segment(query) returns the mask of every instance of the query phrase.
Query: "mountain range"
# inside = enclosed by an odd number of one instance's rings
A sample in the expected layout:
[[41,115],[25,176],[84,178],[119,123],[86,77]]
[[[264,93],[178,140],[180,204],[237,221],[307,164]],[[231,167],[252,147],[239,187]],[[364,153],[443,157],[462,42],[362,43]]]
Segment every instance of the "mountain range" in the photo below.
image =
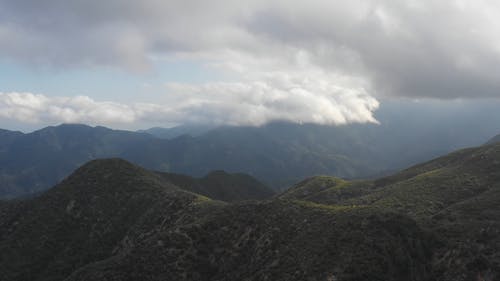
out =
[[[457,280],[498,280],[500,272],[500,143],[465,149],[406,169],[392,175],[372,180],[347,180],[329,176],[315,176],[302,181],[280,194],[264,200],[229,203],[208,197],[218,188],[205,189],[206,196],[196,193],[194,186],[200,190],[206,180],[148,171],[121,159],[93,160],[79,168],[75,172],[53,188],[31,199],[0,201],[0,280],[18,281],[23,280],[243,280]],[[226,173],[219,171],[207,177],[227,177]],[[262,188],[258,182],[250,180],[258,189]]]
[[31,133],[24,133],[4,130],[0,130],[0,198],[11,198],[31,196],[47,189],[63,179],[80,166],[93,159],[119,157],[151,170],[172,173],[180,173],[196,177],[202,177],[215,170],[224,170],[231,173],[246,173],[276,190],[281,190],[304,178],[320,174],[326,174],[346,178],[370,178],[390,173],[427,159],[441,155],[462,147],[481,143],[484,128],[473,126],[464,130],[452,127],[444,121],[431,129],[419,122],[408,124],[396,115],[378,117],[383,121],[381,125],[365,124],[353,124],[346,126],[328,126],[277,122],[258,127],[236,127],[184,126],[167,129],[156,128],[139,132],[127,131],[73,124],[47,127]]

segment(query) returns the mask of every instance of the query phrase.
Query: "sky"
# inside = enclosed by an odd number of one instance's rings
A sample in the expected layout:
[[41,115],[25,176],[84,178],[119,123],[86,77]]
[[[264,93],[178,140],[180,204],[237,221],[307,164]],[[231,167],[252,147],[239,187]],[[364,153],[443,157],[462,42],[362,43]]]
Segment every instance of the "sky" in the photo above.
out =
[[500,2],[483,0],[371,0],[297,0],[293,1],[233,0],[144,0],[140,1],[118,0],[0,0],[0,126],[7,128],[33,128],[62,123],[82,123],[120,128],[134,128],[202,123],[234,125],[261,125],[274,120],[335,125],[355,123],[379,123],[377,112],[385,102],[404,99],[408,103],[425,102],[471,104],[498,103],[500,93]]

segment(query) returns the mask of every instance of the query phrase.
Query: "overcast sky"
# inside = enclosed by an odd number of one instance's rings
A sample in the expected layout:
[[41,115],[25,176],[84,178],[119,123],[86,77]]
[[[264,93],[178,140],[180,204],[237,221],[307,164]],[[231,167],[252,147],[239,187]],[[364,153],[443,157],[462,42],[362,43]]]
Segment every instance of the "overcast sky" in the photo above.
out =
[[133,128],[143,124],[169,126],[185,123],[208,123],[243,125],[260,125],[273,120],[283,120],[324,124],[377,123],[376,112],[383,100],[397,99],[420,100],[425,99],[473,101],[486,98],[496,100],[500,93],[500,2],[483,0],[428,1],[424,0],[359,0],[296,0],[292,1],[230,0],[141,0],[0,0],[0,124],[30,124],[34,126],[70,122]]

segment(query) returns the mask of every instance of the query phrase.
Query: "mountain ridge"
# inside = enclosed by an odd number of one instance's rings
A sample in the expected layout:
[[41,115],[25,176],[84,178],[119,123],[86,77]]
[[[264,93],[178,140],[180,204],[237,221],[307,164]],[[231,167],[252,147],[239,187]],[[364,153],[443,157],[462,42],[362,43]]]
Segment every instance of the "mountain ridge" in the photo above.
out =
[[[171,139],[161,139],[146,133],[141,133],[75,124],[53,126],[27,134],[9,131],[2,131],[6,136],[0,138],[0,198],[11,198],[29,196],[44,191],[64,178],[81,165],[92,159],[101,158],[119,157],[151,170],[201,177],[214,170],[223,170],[233,173],[246,173],[276,190],[282,189],[304,178],[319,174],[327,174],[345,178],[368,178],[402,168],[417,161],[427,155],[431,158],[448,151],[442,147],[454,148],[445,142],[436,146],[427,144],[432,138],[418,141],[410,137],[396,145],[390,133],[391,126],[354,125],[334,127],[305,124],[301,125],[275,122],[261,127],[220,127],[212,129],[196,137],[184,135]],[[449,138],[446,134],[435,138],[445,140]],[[416,148],[409,150],[404,144]]]

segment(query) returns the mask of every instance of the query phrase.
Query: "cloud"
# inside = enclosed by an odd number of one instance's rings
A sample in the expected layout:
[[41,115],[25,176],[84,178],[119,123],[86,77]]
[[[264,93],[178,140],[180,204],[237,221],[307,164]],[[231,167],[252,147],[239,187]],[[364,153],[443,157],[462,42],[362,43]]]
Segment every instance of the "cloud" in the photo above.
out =
[[196,122],[204,120],[214,120],[218,123],[238,125],[261,125],[273,120],[281,120],[302,123],[332,124],[337,125],[356,122],[363,123],[378,123],[372,114],[379,106],[378,101],[372,97],[362,88],[342,87],[335,83],[331,83],[329,79],[323,79],[319,77],[295,76],[283,73],[269,73],[265,79],[256,81],[227,83],[228,82],[209,83],[202,85],[192,85],[171,83],[167,85],[170,93],[176,93],[171,95],[169,104],[174,104],[176,108],[189,113],[181,118]]
[[288,47],[292,46],[308,53],[312,62],[326,70],[337,71],[363,77],[371,82],[373,94],[380,96],[392,96],[446,98],[500,97],[500,80],[496,74],[500,72],[500,40],[497,35],[500,31],[500,4],[493,1],[407,1],[330,1],[314,0],[305,2],[299,1],[287,6],[280,2],[256,13],[246,24],[246,29],[260,38],[266,38],[277,44]]
[[50,65],[54,67],[80,67],[113,66],[134,71],[144,71],[152,68],[155,62],[171,57],[202,61],[215,70],[230,72],[234,81],[215,81],[202,85],[168,84],[162,104],[98,102],[88,97],[65,98],[13,93],[2,94],[2,117],[35,122],[42,120],[60,120],[66,122],[136,122],[140,120],[166,120],[174,122],[210,120],[214,122],[234,124],[259,124],[276,119],[327,124],[341,124],[353,122],[376,122],[372,113],[378,108],[378,98],[399,96],[415,98],[428,97],[442,99],[488,97],[500,97],[500,38],[500,3],[486,0],[435,1],[391,0],[369,1],[312,0],[286,1],[245,0],[241,1],[219,0],[210,1],[180,0],[109,1],[85,0],[62,1],[0,0],[0,56],[30,65]]
[[[304,79],[295,81],[290,77],[274,77],[266,81],[258,81],[250,83],[210,83],[196,86],[187,84],[170,84],[166,86],[171,93],[164,104],[142,103],[123,104],[112,102],[100,102],[85,96],[69,97],[49,97],[40,94],[26,93],[0,93],[0,118],[22,122],[39,124],[54,123],[81,123],[113,125],[141,123],[156,124],[205,123],[239,125],[261,125],[273,120],[283,120],[304,123],[335,124],[344,124],[352,122],[377,122],[372,113],[378,106],[378,102],[362,89],[357,90],[342,88],[324,81],[320,84]],[[288,85],[289,91],[284,91],[279,83]]]
[[137,117],[137,110],[126,105],[110,102],[97,102],[90,98],[85,96],[67,97],[50,97],[40,94],[10,92],[12,93],[0,93],[0,117],[17,121],[29,123],[48,123],[57,122],[74,123],[81,122],[103,124],[123,123],[134,122]]

